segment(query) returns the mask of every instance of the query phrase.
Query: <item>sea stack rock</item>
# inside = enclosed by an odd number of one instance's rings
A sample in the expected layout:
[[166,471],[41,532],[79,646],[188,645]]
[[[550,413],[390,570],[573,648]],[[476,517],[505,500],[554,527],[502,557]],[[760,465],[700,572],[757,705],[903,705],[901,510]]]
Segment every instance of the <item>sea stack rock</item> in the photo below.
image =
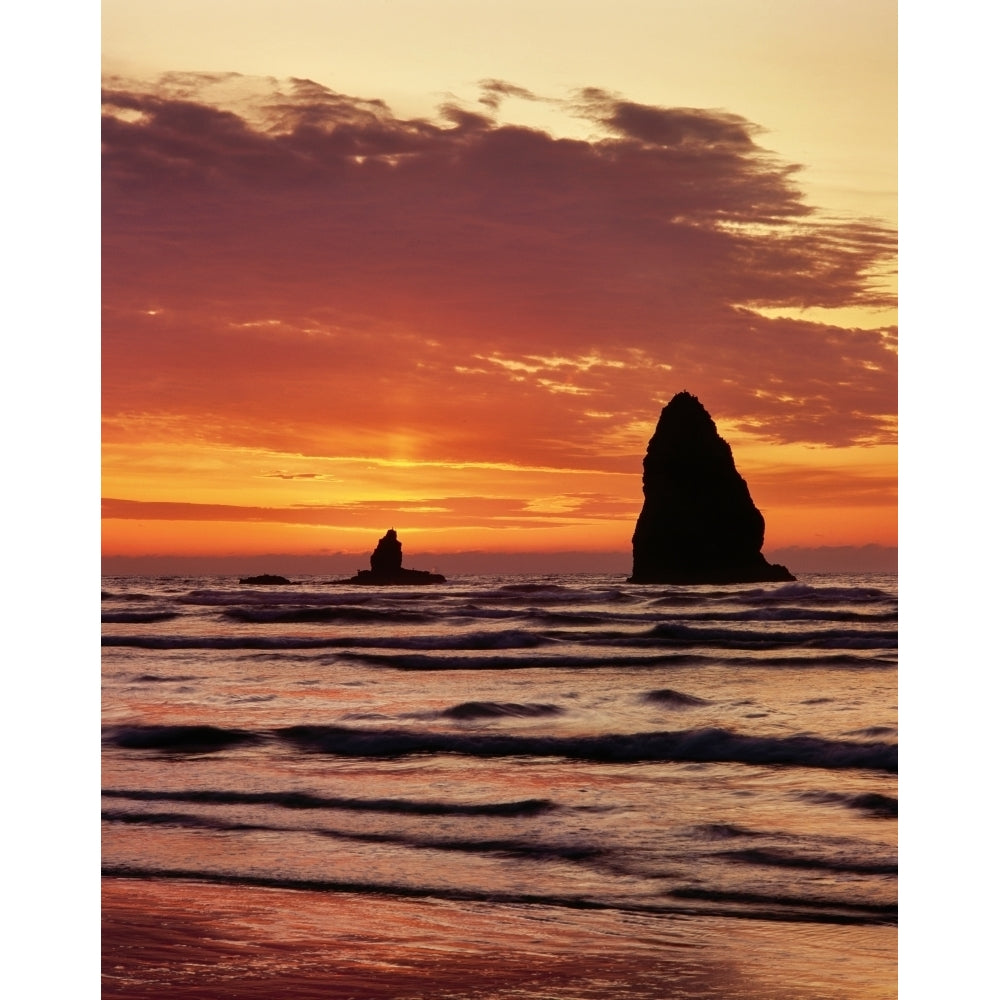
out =
[[399,572],[402,568],[402,546],[394,529],[390,528],[386,534],[380,539],[370,558],[371,573],[378,575],[391,575]]
[[717,432],[716,425],[697,397],[681,391],[663,409],[643,462],[643,504],[633,536],[633,570],[629,583],[722,584],[795,580],[785,566],[768,563],[761,554],[765,527],[764,518],[753,502],[746,481],[738,474],[730,447]]
[[369,585],[419,585],[445,583],[446,579],[442,575],[420,570],[406,569],[402,567],[402,546],[394,529],[390,528],[378,542],[370,558],[371,570],[360,570],[354,577],[341,583]]

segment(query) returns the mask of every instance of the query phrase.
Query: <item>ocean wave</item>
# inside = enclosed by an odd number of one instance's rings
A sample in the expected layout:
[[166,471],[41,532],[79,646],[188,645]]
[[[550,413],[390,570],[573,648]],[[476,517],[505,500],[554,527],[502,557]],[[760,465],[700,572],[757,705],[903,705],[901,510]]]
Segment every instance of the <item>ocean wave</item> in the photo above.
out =
[[208,725],[151,725],[114,727],[104,732],[104,741],[123,749],[157,750],[178,753],[206,753],[229,749],[236,746],[258,744],[265,738],[260,734],[245,730],[220,728]]
[[248,635],[250,636],[227,636],[107,635],[101,637],[101,645],[105,647],[121,647],[160,650],[178,649],[253,650],[332,649],[351,644],[351,640],[347,639]]
[[823,804],[842,804],[850,808],[858,810],[879,818],[898,818],[898,800],[893,797],[877,793],[863,793],[853,795],[829,791],[803,792],[799,797],[805,801]]
[[822,630],[782,632],[719,628],[705,628],[669,623],[661,623],[638,635],[620,634],[614,637],[616,642],[625,645],[667,644],[680,646],[707,645],[729,648],[777,649],[784,648],[839,648],[862,649],[895,649],[898,645],[898,633],[894,630],[827,629]]
[[750,602],[785,602],[793,600],[833,603],[863,603],[889,601],[895,601],[895,595],[879,588],[871,587],[816,586],[798,582],[785,584],[774,588],[764,588],[745,591],[738,595],[738,599]]
[[154,649],[281,650],[311,649],[396,648],[419,650],[473,650],[534,649],[558,641],[543,634],[521,630],[442,634],[425,636],[414,635],[390,637],[376,636],[305,636],[241,635],[184,636],[176,635],[106,635],[101,638],[101,646]]
[[848,859],[835,859],[801,855],[777,849],[759,848],[751,848],[718,852],[715,856],[727,860],[761,866],[796,869],[804,869],[866,875],[890,875],[894,876],[898,874],[898,863],[870,862]]
[[541,654],[493,656],[470,656],[415,653],[368,652],[345,650],[340,658],[405,671],[508,670],[535,669],[571,669],[576,670],[696,666],[700,664],[722,665],[734,667],[751,666],[758,668],[823,668],[833,666],[862,669],[884,669],[897,667],[896,659],[868,654],[824,654],[771,656],[766,659],[759,657],[689,653],[653,653],[645,655],[631,655],[610,648],[590,655],[554,653],[548,650]]
[[709,840],[726,840],[766,836],[762,832],[751,830],[732,823],[705,823],[694,829],[698,836]]
[[341,607],[319,606],[266,608],[258,607],[250,608],[241,606],[227,608],[221,613],[226,617],[243,623],[254,624],[313,623],[346,622],[356,623],[377,622],[381,624],[402,623],[421,623],[436,620],[437,616],[403,609],[388,609],[350,606]]
[[857,736],[869,738],[879,738],[887,736],[898,736],[898,729],[894,726],[872,726],[861,729],[849,731],[843,735],[850,736]]
[[875,655],[871,653],[850,653],[795,655],[782,654],[777,656],[769,656],[766,660],[759,657],[725,657],[721,662],[731,665],[751,665],[770,668],[793,667],[812,667],[821,668],[833,666],[843,666],[849,668],[888,668],[895,669],[898,665],[895,654],[890,652],[885,655]]
[[484,718],[520,717],[529,718],[562,714],[565,710],[553,704],[531,704],[470,701],[453,706],[440,713],[443,717],[462,720],[470,720]]
[[[859,669],[894,669],[896,644],[877,637],[858,638],[856,642],[830,637],[801,643],[799,649],[814,649],[816,653],[792,652],[796,644],[790,641],[768,642],[761,639],[714,641],[694,633],[666,635],[543,635],[519,630],[443,636],[275,635],[217,635],[109,634],[101,637],[101,646],[155,650],[209,650],[280,654],[284,658],[297,652],[336,653],[339,659],[404,671],[648,668],[705,664],[762,668],[820,668],[834,666]],[[594,648],[590,653],[563,653],[554,650],[571,642]],[[715,652],[679,652],[702,647]],[[755,655],[738,656],[741,650]],[[846,651],[825,653],[839,648]],[[485,655],[460,655],[481,652]]]
[[870,611],[840,610],[827,608],[807,608],[764,605],[760,607],[735,611],[710,610],[695,612],[671,612],[670,619],[676,621],[703,622],[782,622],[815,621],[846,622],[869,624],[895,623],[898,616],[896,610]]
[[179,612],[163,610],[165,611],[131,612],[106,612],[101,614],[101,623],[106,624],[151,624],[173,620],[181,616]]
[[215,805],[264,805],[296,810],[342,810],[424,816],[533,817],[555,810],[556,806],[550,799],[530,799],[479,803],[377,798],[371,799],[323,796],[293,791],[249,792],[214,790],[165,791],[145,789],[102,789],[102,797],[149,802],[169,801]]
[[581,611],[575,612],[533,608],[529,608],[517,613],[517,617],[522,618],[541,625],[576,625],[587,626],[598,625],[605,621],[607,616],[602,612],[589,612]]
[[203,829],[224,832],[239,832],[264,831],[287,832],[287,828],[276,827],[266,824],[235,821],[220,817],[176,812],[135,812],[120,810],[102,810],[101,816],[102,822],[132,825],[166,826],[186,828]]
[[671,707],[686,707],[703,706],[711,703],[700,698],[670,689],[661,689],[647,692],[642,696],[644,701],[650,702]]
[[[358,880],[339,880],[198,869],[169,868],[123,864],[104,864],[101,870],[101,877],[150,880],[190,881],[220,885],[241,886],[312,892],[348,893],[380,897],[385,896],[499,904],[660,915],[712,916],[787,922],[812,922],[826,924],[895,924],[895,907],[851,905],[832,900],[826,903],[829,909],[822,911],[823,902],[810,900],[790,902],[780,898],[733,894],[723,900],[728,903],[763,902],[767,908],[732,908],[716,909],[703,905],[693,907],[673,904],[601,899],[587,896],[503,891],[495,888],[481,889]],[[711,890],[692,890],[690,899],[711,900]],[[679,899],[685,898],[682,889],[674,894]]]
[[695,886],[689,887],[678,887],[669,891],[669,895],[675,898],[721,902],[815,909],[830,911],[842,910],[850,912],[858,912],[886,918],[894,921],[897,915],[897,904],[861,903],[840,900],[727,890],[718,890]]
[[606,763],[679,762],[736,763],[843,769],[862,769],[895,772],[898,764],[897,745],[881,743],[854,743],[807,736],[773,737],[749,736],[715,728],[682,731],[561,737],[503,734],[484,732],[439,732],[391,729],[358,729],[339,726],[299,725],[263,732],[219,728],[207,725],[171,726],[122,726],[109,728],[104,735],[105,742],[123,749],[155,750],[178,753],[207,753],[274,739],[292,744],[300,751],[359,758],[394,758],[423,754],[455,754],[485,758],[510,757],[560,758]]
[[761,587],[732,586],[711,588],[705,587],[694,589],[677,587],[649,599],[650,604],[663,607],[682,606],[686,604],[716,603],[722,606],[731,605],[809,604],[830,605],[855,605],[886,604],[895,607],[896,597],[893,593],[876,587],[826,586],[809,584],[798,581],[777,586]]
[[294,589],[273,590],[269,589],[257,590],[245,587],[228,589],[195,589],[177,597],[178,602],[183,604],[210,607],[247,606],[278,607],[290,605],[307,606],[362,605],[374,602],[377,595],[357,592],[309,591]]
[[686,654],[657,654],[641,656],[620,655],[610,651],[603,655],[581,655],[545,653],[521,657],[511,655],[499,656],[469,656],[439,655],[428,653],[373,653],[350,651],[344,653],[344,659],[401,670],[422,671],[550,669],[593,669],[627,667],[661,667],[667,665],[680,666],[691,665],[701,662],[716,662],[716,658]]
[[333,831],[315,831],[321,835],[342,839],[358,840],[369,843],[389,843],[424,850],[491,855],[534,861],[553,861],[590,862],[603,857],[608,851],[597,846],[585,844],[563,844],[511,839],[491,839],[487,840],[417,836],[393,833],[364,833]]
[[[457,622],[482,621],[526,621],[532,624],[575,625],[585,626],[599,624],[607,619],[607,612],[603,610],[573,610],[528,606],[524,607],[510,605],[495,607],[478,604],[449,604],[435,609],[434,620],[448,620]],[[396,609],[385,609],[382,613],[388,622],[394,619]],[[646,616],[637,615],[636,620],[658,620],[659,616],[650,615]]]
[[[692,587],[680,585],[671,585],[647,599],[651,603],[663,606],[690,603],[717,602],[721,604],[746,604],[791,603],[795,602],[849,604],[854,603],[895,602],[895,595],[888,591],[875,587],[866,587],[811,584],[799,581],[779,585],[757,586],[740,584],[727,586],[707,585]],[[647,592],[652,586],[646,584]]]
[[566,844],[514,839],[474,839],[433,837],[391,832],[368,832],[282,826],[267,823],[241,821],[224,816],[195,813],[116,810],[103,810],[101,816],[103,822],[133,825],[168,826],[231,832],[265,831],[292,834],[310,834],[338,840],[380,844],[391,844],[423,850],[489,855],[534,861],[591,862],[607,854],[607,850],[594,845],[571,843]]
[[713,601],[728,603],[733,597],[732,591],[708,591],[697,589],[691,589],[686,587],[670,591],[655,597],[648,597],[644,603],[651,607],[660,607],[673,609],[690,605],[704,605]]
[[546,582],[524,582],[504,585],[470,592],[469,596],[478,602],[499,603],[520,603],[528,599],[541,604],[562,604],[566,603],[583,604],[632,604],[641,601],[641,597],[619,587],[595,586],[576,587]]
[[780,737],[747,736],[715,728],[682,731],[571,737],[538,736],[479,733],[416,732],[409,730],[362,730],[343,727],[301,725],[278,730],[275,734],[303,751],[357,757],[397,757],[419,754],[453,753],[486,758],[515,756],[548,758],[553,757],[608,763],[633,763],[658,761],[736,763],[845,769],[854,768],[895,772],[897,768],[897,748],[894,744],[855,743],[804,736]]
[[131,678],[131,683],[182,683],[195,681],[200,678],[195,675],[160,675],[145,673]]

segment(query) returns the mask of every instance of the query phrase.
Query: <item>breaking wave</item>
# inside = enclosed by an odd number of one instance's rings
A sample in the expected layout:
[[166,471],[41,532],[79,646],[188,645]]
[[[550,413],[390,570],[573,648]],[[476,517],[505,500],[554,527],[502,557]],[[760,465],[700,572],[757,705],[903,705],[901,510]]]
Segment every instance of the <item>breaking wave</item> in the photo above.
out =
[[529,718],[562,714],[565,710],[553,704],[530,704],[469,701],[449,708],[440,713],[443,717],[461,720],[470,720],[483,718],[522,717]]
[[171,611],[123,612],[105,612],[100,616],[103,624],[152,624],[174,620],[180,617],[180,613]]
[[119,748],[186,753],[207,753],[270,740],[284,741],[305,752],[364,758],[389,758],[423,754],[454,754],[485,758],[510,757],[561,758],[608,763],[634,763],[662,761],[775,765],[837,769],[865,769],[892,772],[897,771],[897,747],[893,744],[838,741],[806,736],[777,737],[749,736],[714,728],[672,732],[655,732],[593,736],[540,736],[485,733],[459,733],[382,729],[367,730],[336,726],[299,725],[261,733],[204,726],[129,726],[107,730],[104,741]]
[[824,804],[841,804],[880,818],[898,818],[898,799],[878,793],[865,793],[853,795],[830,791],[804,792],[800,797],[806,801]]
[[669,666],[691,666],[700,664],[786,668],[843,666],[850,668],[895,668],[896,661],[885,656],[846,654],[784,655],[763,660],[754,657],[726,656],[692,653],[665,653],[641,655],[622,654],[610,649],[606,653],[578,654],[553,653],[548,649],[542,653],[523,657],[505,656],[470,656],[411,653],[372,653],[357,651],[344,651],[342,658],[367,664],[408,671],[553,669],[654,668]]
[[175,753],[203,753],[216,752],[238,746],[262,743],[262,735],[239,729],[228,729],[205,725],[155,725],[151,726],[126,726],[114,728],[105,734],[105,742],[125,749],[169,751]]
[[221,790],[162,791],[158,790],[105,790],[101,794],[105,797],[147,802],[167,801],[216,805],[263,805],[295,810],[343,810],[426,816],[458,816],[533,817],[557,808],[549,799],[529,799],[513,801],[478,803],[376,798],[372,799],[360,798],[321,796],[309,793],[288,791],[244,792]]
[[731,861],[771,867],[805,869],[866,875],[889,875],[894,876],[898,874],[898,863],[869,862],[847,859],[833,859],[800,855],[776,849],[746,849],[720,852],[715,856]]
[[747,736],[713,728],[676,732],[659,732],[578,737],[545,737],[486,733],[466,734],[423,732],[400,730],[360,730],[331,726],[296,726],[276,731],[277,736],[306,751],[346,756],[395,757],[422,754],[452,753],[486,758],[515,756],[548,758],[555,757],[606,763],[633,763],[659,761],[721,762],[827,768],[831,769],[856,768],[895,772],[898,766],[896,745],[826,740],[807,736],[777,737]]
[[643,700],[654,703],[671,707],[684,707],[703,706],[709,704],[706,700],[670,689],[661,689],[648,692],[643,696]]
[[617,640],[626,645],[639,645],[652,641],[663,644],[687,646],[696,645],[710,645],[722,648],[753,648],[757,649],[800,648],[832,648],[877,649],[897,648],[897,632],[888,630],[874,632],[870,630],[828,629],[812,631],[774,632],[704,628],[699,628],[663,622],[639,637],[616,636]]
[[389,614],[383,608],[311,606],[308,607],[262,608],[232,607],[222,612],[225,617],[248,624],[278,624],[347,622],[356,623],[373,622],[384,623],[388,620],[403,623],[422,623],[434,620],[433,616],[415,611],[395,609]]
[[222,650],[243,649],[276,650],[352,648],[356,647],[461,650],[531,649],[550,644],[557,640],[543,634],[522,630],[508,630],[492,632],[456,633],[423,636],[413,635],[406,638],[346,635],[325,637],[313,636],[235,635],[191,636],[107,635],[102,637],[102,646],[156,649],[215,649]]
[[758,904],[756,909],[740,909],[600,899],[579,895],[566,895],[382,882],[291,877],[194,869],[166,868],[124,864],[102,865],[101,875],[105,877],[153,880],[182,880],[216,884],[317,892],[351,893],[409,898],[423,898],[510,905],[560,907],[582,910],[613,910],[626,913],[703,916],[830,924],[891,924],[896,922],[896,906],[867,905],[808,899],[718,892],[702,889],[677,889],[669,894],[675,898],[697,901]]

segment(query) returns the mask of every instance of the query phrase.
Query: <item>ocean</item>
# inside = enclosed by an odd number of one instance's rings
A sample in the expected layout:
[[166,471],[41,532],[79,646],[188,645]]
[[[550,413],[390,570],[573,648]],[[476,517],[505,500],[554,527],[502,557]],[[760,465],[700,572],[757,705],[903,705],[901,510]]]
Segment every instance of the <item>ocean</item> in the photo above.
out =
[[311,576],[288,586],[243,586],[233,577],[105,577],[102,581],[102,956],[104,998],[520,998],[747,998],[888,998],[897,996],[897,582],[892,575],[804,575],[795,583],[688,587],[628,584],[618,575],[466,576],[428,587],[354,587]]

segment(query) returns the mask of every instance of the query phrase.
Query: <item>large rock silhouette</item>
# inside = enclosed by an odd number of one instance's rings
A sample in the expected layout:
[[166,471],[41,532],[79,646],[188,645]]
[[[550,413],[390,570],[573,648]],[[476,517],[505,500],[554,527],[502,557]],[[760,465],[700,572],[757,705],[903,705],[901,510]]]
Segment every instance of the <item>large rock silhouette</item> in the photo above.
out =
[[753,502],[746,481],[738,474],[730,447],[718,433],[715,423],[697,397],[681,391],[663,409],[643,462],[643,486],[644,502],[633,535],[633,569],[629,583],[720,584],[795,580],[785,566],[768,563],[761,554],[764,538],[764,518]]
[[344,583],[381,586],[438,584],[447,582],[444,576],[426,571],[402,568],[402,545],[394,529],[390,528],[377,544],[370,558],[371,570],[359,570],[355,577],[340,582]]

